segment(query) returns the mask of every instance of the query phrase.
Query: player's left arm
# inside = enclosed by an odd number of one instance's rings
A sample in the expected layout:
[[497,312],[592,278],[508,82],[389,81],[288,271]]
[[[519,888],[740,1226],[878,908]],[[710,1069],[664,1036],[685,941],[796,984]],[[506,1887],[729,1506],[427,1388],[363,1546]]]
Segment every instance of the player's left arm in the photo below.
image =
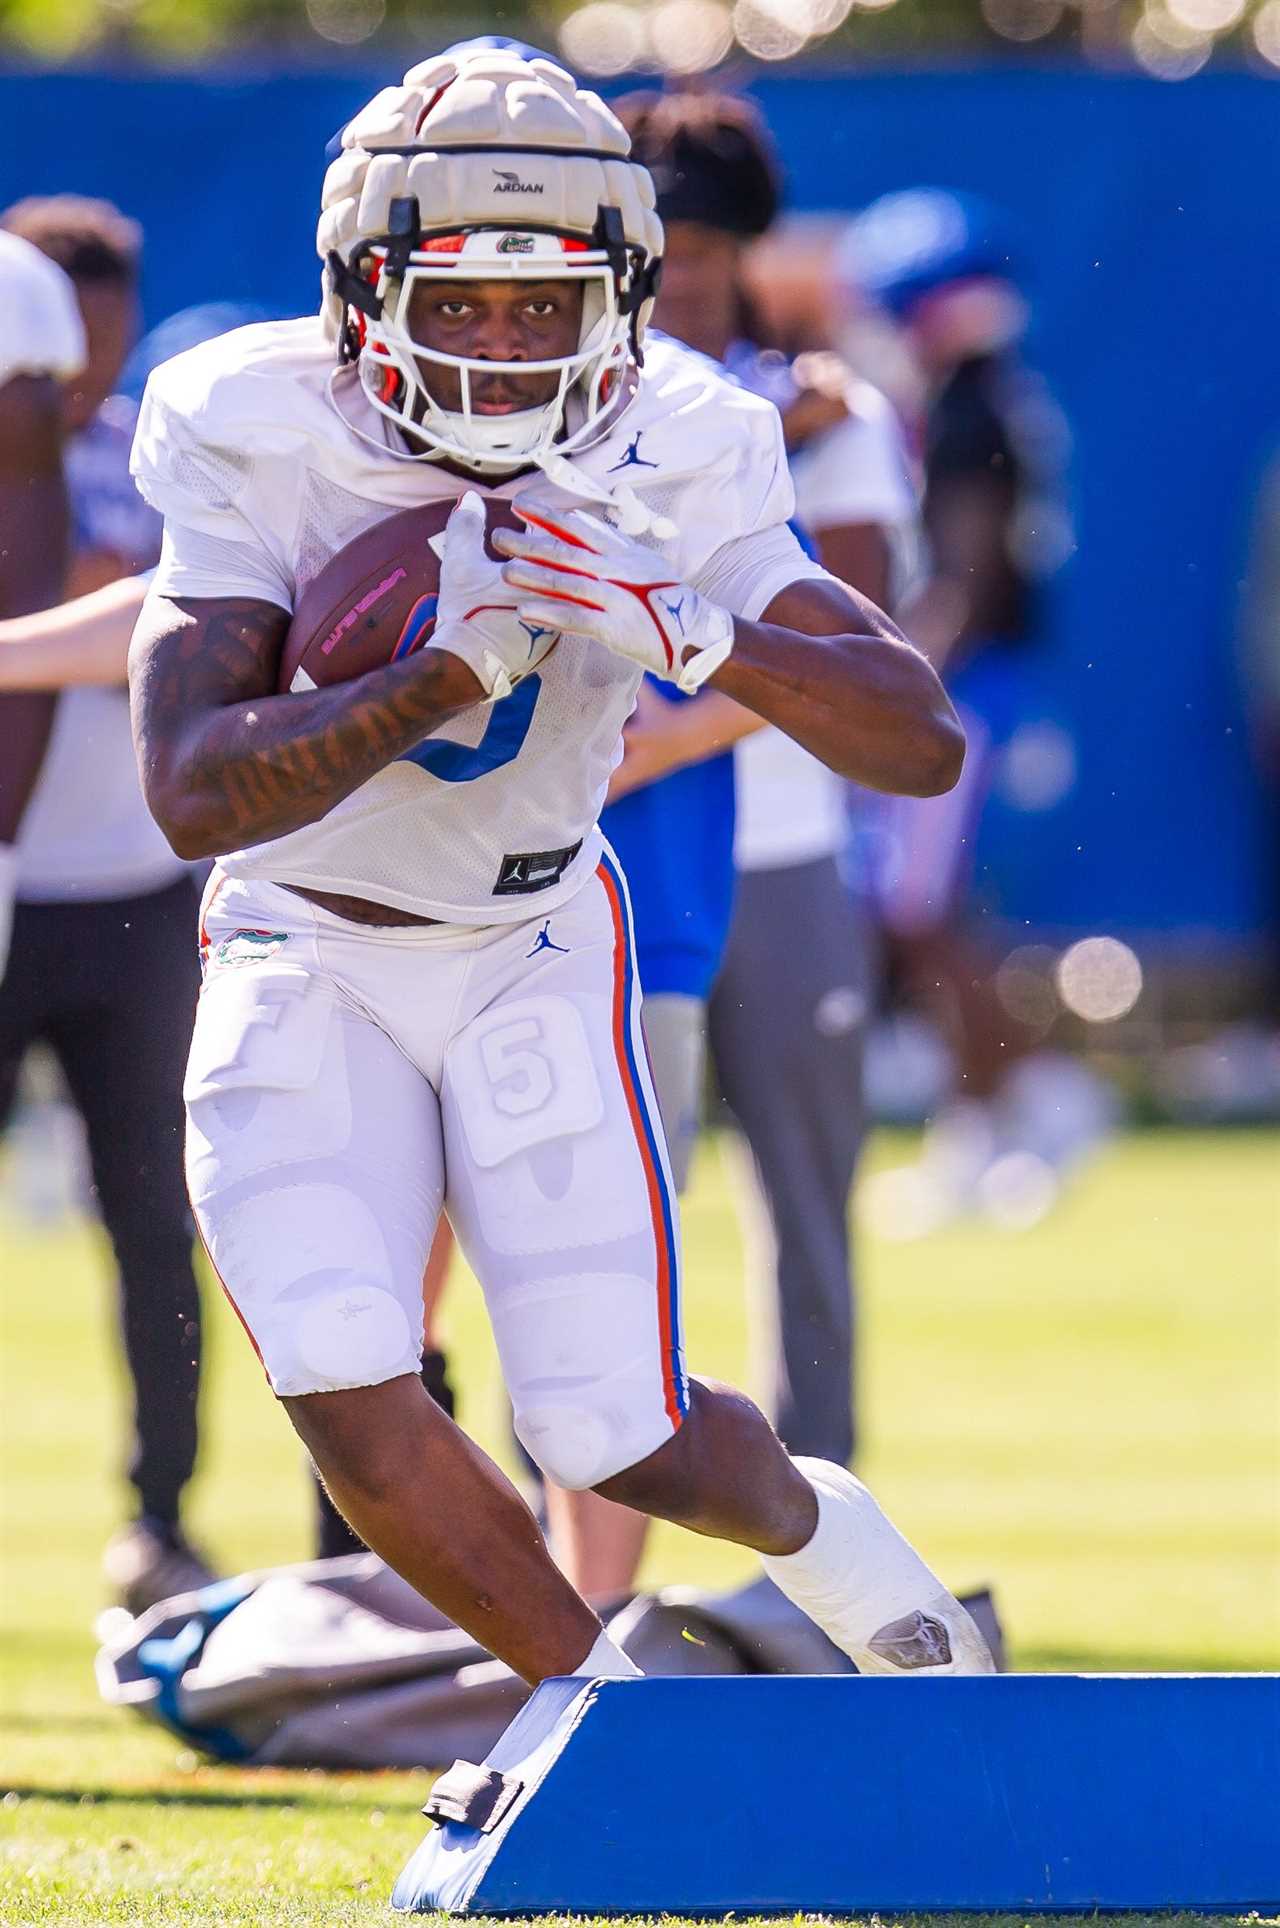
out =
[[731,697],[802,744],[835,772],[875,790],[928,797],[950,791],[958,780],[964,761],[964,736],[959,720],[934,670],[884,613],[859,593],[834,580],[814,577],[795,581],[772,600],[758,623],[733,617],[733,648],[709,679],[711,687]]
[[521,594],[520,617],[588,636],[687,690],[709,684],[801,743],[836,773],[884,792],[924,796],[945,793],[957,782],[964,759],[964,732],[934,670],[881,610],[853,590],[825,575],[800,576],[772,597],[759,621],[736,616],[685,582],[671,580],[661,555],[576,510],[562,524],[523,510],[533,526],[523,533],[498,531],[494,546],[508,557],[503,578]]

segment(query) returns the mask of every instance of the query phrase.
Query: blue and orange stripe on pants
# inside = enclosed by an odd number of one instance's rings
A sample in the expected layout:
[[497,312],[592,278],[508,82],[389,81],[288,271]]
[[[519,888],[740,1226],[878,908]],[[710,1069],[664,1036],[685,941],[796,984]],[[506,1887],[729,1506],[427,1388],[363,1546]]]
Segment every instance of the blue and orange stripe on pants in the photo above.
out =
[[630,907],[625,881],[607,849],[596,871],[611,909],[614,933],[614,977],[612,1032],[619,1073],[645,1176],[654,1234],[659,1327],[665,1407],[675,1429],[679,1428],[688,1409],[688,1383],[684,1367],[680,1325],[680,1287],[679,1258],[670,1183],[660,1150],[655,1120],[639,1074],[632,1025],[636,978]]

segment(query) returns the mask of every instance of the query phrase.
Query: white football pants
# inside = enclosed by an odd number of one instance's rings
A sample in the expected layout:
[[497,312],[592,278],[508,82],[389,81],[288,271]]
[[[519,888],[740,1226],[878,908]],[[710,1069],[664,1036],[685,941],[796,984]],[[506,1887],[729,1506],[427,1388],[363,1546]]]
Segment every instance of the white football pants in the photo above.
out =
[[276,885],[212,874],[201,921],[205,970],[186,1085],[188,1180],[197,1221],[214,1267],[280,1397],[371,1385],[420,1369],[423,1268],[443,1202],[484,1292],[521,1440],[547,1475],[571,1489],[592,1486],[653,1453],[678,1428],[689,1401],[680,1327],[677,1205],[641,1034],[630,908],[621,871],[607,849],[596,872],[567,905],[518,925],[367,928],[353,924]]

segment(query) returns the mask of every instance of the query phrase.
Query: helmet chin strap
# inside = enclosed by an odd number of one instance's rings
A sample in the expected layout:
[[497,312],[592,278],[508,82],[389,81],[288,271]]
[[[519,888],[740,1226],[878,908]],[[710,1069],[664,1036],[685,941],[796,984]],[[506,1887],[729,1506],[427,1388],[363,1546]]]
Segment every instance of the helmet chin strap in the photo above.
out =
[[536,452],[551,410],[558,406],[558,400],[497,416],[486,416],[451,410],[440,410],[450,422],[459,424],[459,431],[452,436],[455,443],[472,445],[480,457],[492,455],[496,460],[510,456],[512,468],[537,460]]

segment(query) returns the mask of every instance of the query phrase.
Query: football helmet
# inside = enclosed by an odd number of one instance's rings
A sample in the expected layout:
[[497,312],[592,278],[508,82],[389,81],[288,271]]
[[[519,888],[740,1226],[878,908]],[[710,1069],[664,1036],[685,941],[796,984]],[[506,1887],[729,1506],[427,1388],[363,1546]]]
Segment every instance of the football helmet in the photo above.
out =
[[[629,136],[605,104],[545,56],[525,57],[518,49],[471,44],[425,62],[376,97],[341,133],[341,150],[326,176],[317,245],[325,265],[324,317],[342,363],[354,364],[370,404],[420,446],[422,460],[454,459],[480,475],[508,473],[533,463],[553,476],[559,464],[606,433],[630,400],[660,270],[662,235],[649,172],[628,159]],[[470,280],[537,278],[577,282],[583,286],[582,320],[575,351],[552,361],[508,363],[446,354],[414,340],[407,323],[416,282],[453,277]],[[476,413],[472,384],[497,372],[555,374],[555,388],[545,404],[498,416]],[[446,410],[430,391],[432,366],[456,371],[462,406]]]

